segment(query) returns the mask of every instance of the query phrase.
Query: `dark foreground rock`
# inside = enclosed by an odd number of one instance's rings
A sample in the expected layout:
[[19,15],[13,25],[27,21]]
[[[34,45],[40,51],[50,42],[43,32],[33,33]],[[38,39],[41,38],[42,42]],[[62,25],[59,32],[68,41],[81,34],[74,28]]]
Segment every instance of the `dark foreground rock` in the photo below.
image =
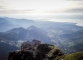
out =
[[52,45],[46,44],[40,44],[37,49],[37,52],[35,53],[32,51],[23,51],[17,50],[19,51],[9,52],[9,53],[5,58],[4,56],[3,60],[52,60],[56,57],[58,56],[62,56],[63,54],[60,49],[59,49],[56,47]]
[[63,54],[61,50],[58,48],[52,45],[46,44],[41,44],[37,47],[37,51],[36,52],[32,51],[26,51],[18,50],[13,52],[9,52],[9,54],[5,57],[1,60],[83,60],[83,52],[78,52],[70,54]]

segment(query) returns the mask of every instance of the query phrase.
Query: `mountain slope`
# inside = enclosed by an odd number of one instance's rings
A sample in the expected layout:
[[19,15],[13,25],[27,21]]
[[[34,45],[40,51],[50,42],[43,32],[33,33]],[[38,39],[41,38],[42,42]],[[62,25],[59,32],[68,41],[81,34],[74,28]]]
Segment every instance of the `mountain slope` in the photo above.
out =
[[1,18],[0,19],[0,32],[3,32],[11,29],[15,27],[17,27],[9,21],[5,20],[7,19]]
[[36,22],[32,20],[28,19],[21,19],[11,18],[5,17],[6,20],[7,18],[7,20],[12,22],[14,24],[19,26],[20,27],[28,28],[29,26],[35,24]]
[[[42,41],[43,43],[47,43],[54,44],[56,46],[57,46],[66,53],[70,53],[78,51],[80,51],[83,49],[80,47],[79,48],[78,50],[76,46],[80,46],[81,46],[81,45],[83,42],[83,27],[81,26],[77,26],[76,23],[60,22],[56,22],[42,21],[35,21],[27,19],[22,19],[8,18],[3,18],[7,20],[2,23],[0,23],[1,25],[0,30],[4,31],[5,29],[5,32],[8,28],[8,31],[3,33],[0,33],[0,38],[2,42],[2,40],[5,41],[15,41],[16,45],[17,43],[17,41],[22,41],[29,40],[38,39]],[[13,24],[18,25],[22,28],[17,28],[11,29],[7,27],[11,26],[13,28],[11,24],[10,23],[11,21]],[[8,23],[5,22],[10,21],[9,23]],[[8,25],[9,24],[11,25]]]
[[[30,40],[34,39],[38,39],[43,41],[41,42],[49,42],[50,38],[47,36],[47,32],[40,28],[38,28],[34,26],[31,26],[27,29],[28,31],[26,38]],[[29,37],[28,38],[28,36],[29,36]]]
[[54,60],[83,60],[83,52],[78,52],[70,54],[64,54],[66,55],[56,57]]
[[26,29],[25,29],[21,27],[19,28],[15,28],[11,30],[7,31],[3,33],[0,33],[0,37],[1,39],[13,41],[22,40],[25,38],[27,32]]
[[18,49],[20,49],[16,47],[6,43],[2,42],[0,42],[0,60],[1,60],[1,58],[8,54],[10,51],[13,51]]
[[38,28],[35,26],[30,26],[29,28],[25,29],[21,27],[19,28],[15,28],[5,32],[4,33],[0,33],[0,38],[6,40],[16,41],[21,40],[29,40],[38,39],[43,41],[41,42],[45,42],[43,43],[51,41],[49,40],[51,39],[47,36],[47,32],[42,29]]

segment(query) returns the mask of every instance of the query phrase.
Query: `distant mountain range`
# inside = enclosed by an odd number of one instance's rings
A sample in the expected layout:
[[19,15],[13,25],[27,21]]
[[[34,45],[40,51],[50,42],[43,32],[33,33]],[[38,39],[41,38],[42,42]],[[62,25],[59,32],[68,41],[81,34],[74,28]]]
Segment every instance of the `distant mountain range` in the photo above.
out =
[[[54,45],[59,47],[64,53],[70,53],[79,51],[83,51],[82,44],[83,46],[83,27],[81,26],[77,26],[76,23],[62,22],[58,22],[42,21],[35,21],[27,19],[19,19],[4,17],[6,18],[0,18],[0,45],[3,41],[3,43],[8,44],[11,46],[15,46],[18,47],[22,44],[21,43],[27,40],[31,40],[35,39],[39,40],[43,43],[45,43],[54,44]],[[1,48],[0,50],[2,51]],[[79,46],[79,50],[78,48]],[[5,46],[6,48],[6,45]]]
[[9,21],[3,18],[0,18],[0,32],[3,32],[11,29],[15,27],[16,26]]
[[30,26],[30,27],[26,29],[21,27],[19,28],[15,28],[5,32],[1,33],[0,34],[0,39],[2,39],[12,41],[24,40],[28,40],[37,39],[42,40],[42,42],[49,42],[47,41],[51,39],[47,36],[47,32],[41,29],[34,26]]
[[0,18],[0,32],[4,32],[13,28],[22,27],[26,28],[33,24],[34,24],[36,23],[32,20],[22,19],[18,19],[10,18],[4,17],[6,18]]
[[30,26],[31,25],[35,24],[35,21],[27,19],[18,19],[5,17],[4,19],[6,19],[6,20],[11,22],[16,25],[20,27],[22,27],[26,28]]

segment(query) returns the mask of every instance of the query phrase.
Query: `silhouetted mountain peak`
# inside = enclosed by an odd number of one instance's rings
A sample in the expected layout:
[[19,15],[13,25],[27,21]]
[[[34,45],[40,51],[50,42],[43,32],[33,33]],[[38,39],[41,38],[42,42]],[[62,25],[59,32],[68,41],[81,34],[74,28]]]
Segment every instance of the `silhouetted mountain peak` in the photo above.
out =
[[24,28],[20,27],[18,28],[14,28],[8,31],[5,32],[7,33],[17,32],[21,32],[27,30]]
[[0,22],[4,22],[8,23],[11,22],[3,18],[0,18]]
[[0,18],[0,22],[6,21],[6,19],[2,18]]
[[30,30],[38,29],[36,26],[32,25],[27,29]]

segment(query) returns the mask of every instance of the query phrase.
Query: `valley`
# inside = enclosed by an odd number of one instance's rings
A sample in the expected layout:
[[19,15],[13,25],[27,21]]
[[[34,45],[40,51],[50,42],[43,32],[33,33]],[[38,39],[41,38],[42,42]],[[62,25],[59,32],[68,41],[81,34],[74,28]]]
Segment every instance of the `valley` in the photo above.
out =
[[82,48],[83,44],[83,27],[81,26],[76,25],[76,23],[62,22],[58,22],[42,21],[37,21],[25,19],[21,19],[9,18],[5,17],[7,18],[0,18],[0,51],[1,51],[5,48],[1,48],[3,47],[2,42],[6,48],[7,46],[8,45],[13,47],[11,48],[15,47],[15,49],[11,50],[12,49],[7,50],[9,51],[3,50],[7,52],[12,51],[16,49],[20,49],[19,48],[24,41],[32,41],[34,39],[40,40],[43,44],[44,43],[52,44],[58,47],[65,53],[71,53],[83,51],[83,46]]

